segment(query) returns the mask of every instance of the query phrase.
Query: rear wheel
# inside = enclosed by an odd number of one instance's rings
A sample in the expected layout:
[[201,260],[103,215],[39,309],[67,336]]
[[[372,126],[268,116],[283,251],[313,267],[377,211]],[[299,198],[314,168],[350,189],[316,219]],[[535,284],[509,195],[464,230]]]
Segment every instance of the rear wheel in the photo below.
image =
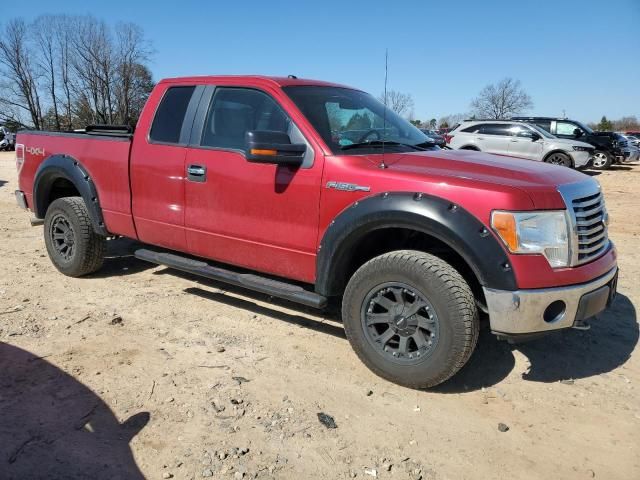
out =
[[45,243],[51,261],[58,270],[68,276],[77,277],[95,272],[102,266],[106,247],[106,239],[94,231],[86,206],[82,198],[78,197],[67,197],[55,200],[49,207],[45,216],[44,229]]
[[473,295],[469,286],[456,270],[438,257],[419,251],[396,251],[374,258],[362,266],[349,281],[343,298],[342,315],[347,337],[360,359],[376,374],[393,382],[412,388],[423,388],[438,385],[454,375],[468,360],[476,345],[478,334],[478,315]]
[[602,170],[610,167],[613,162],[612,156],[607,152],[597,150],[599,151],[595,151],[592,157],[592,164],[593,168]]
[[545,159],[546,164],[547,163],[568,167],[572,167],[572,162],[570,157],[566,154],[559,152],[555,152],[551,154]]

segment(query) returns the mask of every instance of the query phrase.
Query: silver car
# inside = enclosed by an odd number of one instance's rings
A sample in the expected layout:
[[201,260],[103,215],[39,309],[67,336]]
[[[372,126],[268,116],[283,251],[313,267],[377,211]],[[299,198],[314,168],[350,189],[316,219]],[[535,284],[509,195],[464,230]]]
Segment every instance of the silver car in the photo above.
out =
[[514,121],[486,120],[475,120],[464,122],[447,135],[449,148],[458,149],[467,149],[502,155],[534,160],[576,168],[586,167],[595,148],[589,144],[571,139],[560,139],[535,125]]

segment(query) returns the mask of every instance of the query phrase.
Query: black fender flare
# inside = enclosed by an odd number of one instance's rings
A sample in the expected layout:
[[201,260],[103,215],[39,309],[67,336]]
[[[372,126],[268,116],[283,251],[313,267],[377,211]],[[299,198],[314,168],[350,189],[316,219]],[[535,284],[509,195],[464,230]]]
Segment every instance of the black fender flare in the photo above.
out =
[[95,231],[99,234],[106,236],[108,235],[105,225],[96,187],[87,170],[81,165],[79,161],[68,155],[57,154],[49,157],[42,162],[36,172],[33,185],[34,213],[37,218],[43,219],[49,204],[49,198],[54,182],[62,177],[72,183],[79,192],[85,203]]
[[513,291],[517,289],[517,283],[506,250],[499,241],[480,220],[460,206],[442,198],[420,193],[399,192],[395,193],[390,192],[371,196],[356,202],[344,210],[331,222],[321,241],[317,258],[317,273],[315,291],[326,296],[340,295],[340,281],[346,273],[345,269],[353,250],[366,235],[374,230],[388,228],[408,228],[427,234],[445,243],[464,259],[473,271],[481,285],[496,289]]

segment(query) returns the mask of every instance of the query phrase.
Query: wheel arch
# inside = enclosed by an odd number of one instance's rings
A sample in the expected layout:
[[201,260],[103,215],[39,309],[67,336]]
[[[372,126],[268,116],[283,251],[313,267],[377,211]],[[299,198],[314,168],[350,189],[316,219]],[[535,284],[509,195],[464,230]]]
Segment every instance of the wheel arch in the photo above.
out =
[[425,251],[436,251],[448,257],[452,263],[456,263],[464,277],[472,275],[476,285],[508,290],[516,290],[516,281],[506,251],[490,231],[473,215],[458,205],[444,199],[420,193],[399,192],[376,195],[354,203],[333,220],[323,236],[317,258],[316,292],[326,296],[335,296],[341,294],[350,276],[364,263],[375,256],[397,249],[405,249],[414,246]]
[[102,235],[107,236],[108,232],[105,225],[97,189],[90,175],[77,159],[67,155],[52,155],[43,161],[37,170],[34,179],[33,193],[34,199],[34,213],[37,218],[44,218],[47,210],[53,201],[59,198],[71,196],[80,196],[84,200],[95,232]]
[[560,148],[555,148],[548,152],[547,152],[543,158],[543,162],[546,162],[548,158],[552,155],[556,153],[560,153],[567,156],[570,159],[571,163],[571,168],[575,168],[575,162],[572,155],[568,152],[567,151]]
[[472,144],[466,144],[459,148],[459,150],[467,150],[478,151],[482,151],[476,145]]

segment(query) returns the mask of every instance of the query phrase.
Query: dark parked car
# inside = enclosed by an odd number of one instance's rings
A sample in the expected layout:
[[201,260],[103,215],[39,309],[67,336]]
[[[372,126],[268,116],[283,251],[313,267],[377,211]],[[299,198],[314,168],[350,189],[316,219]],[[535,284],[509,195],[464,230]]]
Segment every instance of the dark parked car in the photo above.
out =
[[440,147],[443,148],[446,146],[446,142],[444,137],[439,134],[434,130],[426,129],[420,129],[422,133],[423,133],[432,139],[433,139],[435,144]]
[[593,145],[596,149],[592,158],[592,167],[599,169],[607,169],[614,163],[624,163],[635,161],[633,157],[634,153],[629,147],[626,140],[618,134],[613,132],[597,132],[580,122],[571,119],[551,117],[513,117],[512,119],[534,124],[544,129],[553,135],[562,138],[578,139],[583,142]]

